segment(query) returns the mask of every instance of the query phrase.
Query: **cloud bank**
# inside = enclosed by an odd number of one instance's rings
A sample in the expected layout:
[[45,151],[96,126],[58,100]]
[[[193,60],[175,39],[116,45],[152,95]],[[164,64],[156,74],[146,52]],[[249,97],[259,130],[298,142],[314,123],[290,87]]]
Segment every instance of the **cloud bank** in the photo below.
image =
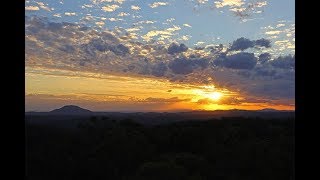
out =
[[[196,48],[188,47],[182,43],[160,44],[156,42],[142,43],[128,37],[131,34],[123,34],[116,31],[98,31],[91,28],[77,24],[62,22],[51,22],[46,19],[34,16],[32,17],[26,17],[26,25],[25,29],[26,35],[26,67],[42,67],[54,69],[63,69],[76,72],[81,71],[91,72],[105,74],[117,74],[140,77],[148,77],[166,79],[172,82],[193,84],[194,85],[203,85],[214,84],[220,88],[224,88],[233,90],[243,94],[248,94],[265,99],[281,99],[294,100],[295,78],[295,56],[293,55],[274,57],[272,54],[261,51],[271,47],[271,41],[263,38],[262,39],[252,40],[242,37],[233,41],[230,45],[215,45],[202,48]],[[253,52],[245,52],[253,50]]]

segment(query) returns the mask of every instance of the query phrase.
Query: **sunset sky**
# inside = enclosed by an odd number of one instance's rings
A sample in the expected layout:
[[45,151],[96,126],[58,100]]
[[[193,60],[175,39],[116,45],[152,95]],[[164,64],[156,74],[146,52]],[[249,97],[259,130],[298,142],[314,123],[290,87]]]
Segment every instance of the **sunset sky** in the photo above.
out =
[[229,109],[260,109],[269,108],[285,110],[295,110],[295,7],[294,0],[172,0],[167,1],[141,0],[48,0],[34,1],[30,0],[25,2],[25,65],[26,98],[25,111],[46,111],[72,104],[95,111],[173,111]]

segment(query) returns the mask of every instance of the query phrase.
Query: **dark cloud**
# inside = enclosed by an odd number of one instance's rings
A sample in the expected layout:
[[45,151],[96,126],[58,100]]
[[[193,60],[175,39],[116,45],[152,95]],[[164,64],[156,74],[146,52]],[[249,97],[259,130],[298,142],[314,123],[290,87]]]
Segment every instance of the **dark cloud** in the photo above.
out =
[[103,33],[102,31],[99,35],[99,37],[106,41],[110,42],[108,43],[112,43],[119,44],[120,43],[119,39],[114,35],[108,32],[104,31]]
[[55,32],[56,31],[58,31],[62,29],[64,25],[61,23],[50,22],[49,24],[48,22],[47,29],[48,29]]
[[94,57],[96,54],[95,50],[97,49],[89,43],[87,44],[82,44],[80,47],[80,48],[84,53],[86,55],[90,55],[88,56]]
[[122,44],[119,44],[115,46],[111,46],[110,45],[109,50],[113,52],[117,55],[120,56],[124,56],[129,53],[130,53],[129,48]]
[[233,69],[253,69],[257,63],[257,59],[254,55],[253,53],[241,52],[236,54],[226,56],[225,54],[220,55],[214,62],[215,65],[222,66]]
[[213,53],[220,53],[223,49],[223,44],[218,44],[220,45],[212,46],[208,47],[209,50],[210,48],[210,52]]
[[204,47],[197,47],[199,46],[195,47],[195,50],[202,50],[206,48]]
[[270,62],[271,65],[277,68],[288,69],[295,69],[295,54],[294,56],[290,55],[286,55],[288,56],[279,56],[279,57],[274,59],[271,61]]
[[269,53],[263,53],[259,55],[259,59],[258,59],[261,64],[262,62],[262,64],[270,60],[271,58],[271,54]]
[[157,103],[172,103],[179,102],[190,101],[190,99],[179,99],[178,97],[166,98],[157,98],[149,97],[144,100],[144,101],[148,102]]
[[271,43],[270,40],[264,39],[264,38],[256,40],[252,40],[242,37],[234,41],[233,42],[230,47],[229,50],[230,51],[236,51],[240,50],[242,51],[247,49],[256,47],[257,48],[262,47],[269,48],[271,47]]
[[245,91],[249,93],[256,94],[262,97],[266,97],[268,99],[272,98],[277,99],[294,99],[295,97],[295,81],[293,80],[279,79],[274,79],[270,81],[260,82],[258,82],[258,85],[252,87],[248,87],[244,89]]
[[196,102],[199,104],[205,105],[212,104],[216,104],[233,105],[238,105],[244,103],[267,103],[271,101],[269,101],[264,99],[260,99],[256,97],[249,97],[241,98],[241,99],[237,97],[224,97],[218,101],[214,101],[214,100],[208,98],[200,99]]
[[135,65],[129,65],[128,68],[129,71],[131,71],[135,69]]
[[77,30],[82,31],[86,31],[90,29],[89,27],[84,26],[82,27],[81,27]]
[[113,52],[115,54],[119,56],[124,56],[129,53],[129,48],[125,46],[122,44],[115,45],[113,44],[108,44],[107,41],[105,41],[100,38],[96,39],[92,39],[89,43],[82,46],[84,51],[88,54],[92,56],[95,56],[95,50],[102,52],[108,51],[108,50]]
[[264,67],[259,67],[255,68],[255,75],[258,76],[271,76],[271,77],[275,76],[277,72],[274,68]]
[[72,53],[76,50],[75,49],[73,46],[69,45],[65,45],[58,48],[58,49],[67,53]]
[[97,50],[101,52],[103,52],[109,49],[109,45],[101,39],[100,38],[98,39],[93,39],[88,43],[89,47],[92,47]]
[[255,46],[257,47],[261,47],[270,48],[271,46],[271,41],[267,39],[261,38],[263,39],[259,39],[255,41],[254,42]]
[[230,48],[228,49],[231,51],[243,50],[254,47],[254,42],[249,39],[242,37],[234,41],[233,42]]
[[168,66],[172,71],[173,73],[178,74],[182,74],[184,75],[192,73],[194,70],[200,68],[200,69],[204,69],[208,67],[209,63],[210,62],[206,59],[202,58],[191,58],[179,57],[181,58],[177,58],[170,62]]
[[159,63],[153,66],[151,70],[151,74],[157,77],[161,77],[165,75],[165,71],[166,72],[168,68],[166,64],[162,62]]
[[186,45],[182,44],[179,45],[175,43],[172,43],[168,48],[168,53],[170,54],[174,54],[184,52],[188,50],[188,47]]
[[45,28],[46,24],[43,18],[37,17],[38,16],[34,16],[30,17],[25,17],[25,21],[26,25],[28,25],[25,29],[27,35],[30,31],[30,33],[37,33],[43,29]]

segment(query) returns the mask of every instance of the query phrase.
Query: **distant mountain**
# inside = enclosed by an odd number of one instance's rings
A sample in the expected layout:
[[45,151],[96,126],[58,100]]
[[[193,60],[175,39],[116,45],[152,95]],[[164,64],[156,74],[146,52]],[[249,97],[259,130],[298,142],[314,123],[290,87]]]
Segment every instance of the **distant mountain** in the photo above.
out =
[[70,114],[76,115],[80,114],[78,115],[91,114],[92,112],[92,111],[85,109],[82,108],[78,106],[72,105],[67,105],[65,106],[64,106],[58,109],[53,110],[48,113],[53,114],[61,114],[65,115]]
[[270,108],[267,108],[263,109],[257,111],[264,112],[279,112],[281,111],[274,109]]

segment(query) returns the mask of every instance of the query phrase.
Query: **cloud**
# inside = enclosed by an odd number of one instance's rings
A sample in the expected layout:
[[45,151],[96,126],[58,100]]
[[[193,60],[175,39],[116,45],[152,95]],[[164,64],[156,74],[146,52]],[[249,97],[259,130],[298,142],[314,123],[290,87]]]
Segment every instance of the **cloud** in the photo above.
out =
[[258,59],[260,63],[264,63],[270,60],[271,58],[271,54],[269,53],[263,53],[259,55],[259,59]]
[[254,55],[253,53],[241,52],[240,53],[229,55],[228,56],[224,55],[220,56],[219,58],[214,61],[214,64],[222,66],[233,69],[253,69],[257,63],[257,59]]
[[103,6],[102,9],[104,12],[112,12],[120,8],[120,6],[115,4],[111,5]]
[[208,2],[208,0],[195,0],[198,2],[196,3],[203,4],[204,4]]
[[202,41],[198,41],[198,42],[193,45],[196,45],[197,46],[205,44],[206,43]]
[[95,56],[96,54],[95,52],[96,50],[100,52],[110,51],[114,53],[115,55],[120,56],[124,56],[130,52],[129,48],[122,44],[116,44],[118,45],[111,44],[104,40],[100,38],[96,39],[93,39],[87,44],[82,45],[83,50],[88,54],[92,56]]
[[157,77],[163,77],[168,69],[167,65],[165,63],[161,62],[159,63],[158,63],[153,66],[152,66],[151,70],[151,74]]
[[160,6],[165,6],[169,4],[168,2],[155,2],[151,4],[148,5],[152,8],[156,8]]
[[285,56],[280,56],[276,58],[271,61],[270,60],[271,65],[278,68],[287,69],[295,69],[295,56],[289,55]]
[[261,1],[263,2],[259,2],[255,3],[256,7],[262,7],[267,5],[267,1]]
[[62,17],[60,13],[56,13],[58,14],[55,14],[52,16],[60,18]]
[[91,4],[85,4],[80,7],[83,9],[88,8],[92,8],[94,6]]
[[236,97],[233,96],[229,97],[225,97],[221,99],[218,101],[214,101],[210,99],[201,99],[197,102],[199,103],[206,104],[215,104],[232,105],[250,104],[252,103],[270,103],[273,101],[266,99],[264,99],[260,97],[249,96],[245,97]]
[[123,21],[123,19],[119,18],[109,18],[108,20],[113,22],[118,21]]
[[105,23],[103,21],[99,21],[94,23],[96,24],[96,25],[100,27],[102,27]]
[[120,3],[118,4],[123,4],[123,2],[127,1],[125,0],[112,0],[115,2]]
[[284,27],[286,25],[282,23],[276,25],[277,28],[282,27]]
[[182,44],[179,45],[175,43],[171,43],[169,47],[168,48],[168,53],[170,54],[174,54],[187,51],[188,49],[188,47],[186,45]]
[[193,27],[191,25],[187,24],[183,24],[183,26],[188,27]]
[[265,34],[270,35],[276,35],[281,33],[281,31],[277,30],[271,30],[273,31],[269,31],[265,32]]
[[179,57],[181,58],[177,58],[170,62],[168,66],[172,71],[173,73],[178,74],[186,75],[191,73],[197,69],[204,69],[208,67],[209,63],[207,59],[201,58],[191,58]]
[[[151,43],[147,42],[139,42],[132,39],[120,38],[125,35],[130,37],[132,33],[136,32],[140,30],[140,26],[135,26],[127,33],[125,29],[119,33],[115,30],[96,31],[91,27],[87,27],[80,24],[76,24],[63,22],[52,22],[47,19],[38,17],[26,17],[26,26],[25,30],[26,36],[26,67],[44,67],[48,69],[53,69],[57,75],[63,70],[67,70],[74,73],[81,72],[86,72],[102,74],[117,74],[136,77],[144,77],[159,78],[173,82],[183,83],[198,86],[210,84],[214,84],[216,87],[223,88],[245,94],[250,94],[258,97],[273,98],[280,98],[290,99],[294,98],[294,78],[295,67],[294,56],[278,56],[266,49],[261,52],[251,49],[256,53],[240,52],[236,51],[253,46],[245,43],[235,43],[233,49],[239,49],[234,51],[229,51],[227,46],[216,44],[209,45],[199,50],[190,47],[185,51],[186,47],[180,47],[181,43],[174,43],[171,48],[167,47],[166,42],[162,44],[157,41]],[[158,34],[159,38],[166,35],[170,37],[180,27],[174,26],[170,28],[162,30],[154,30],[152,35]],[[256,40],[248,40],[254,44],[254,48],[262,46],[265,47],[269,44],[267,40],[260,39],[260,41]],[[140,36],[136,33],[134,36]],[[233,43],[229,46],[232,47]]]
[[42,9],[47,11],[51,11],[51,9],[42,2],[36,2],[40,7]]
[[170,18],[165,20],[168,22],[172,22],[176,19],[174,18]]
[[247,18],[253,14],[258,14],[262,12],[262,11],[258,9],[261,8],[267,5],[267,2],[265,1],[251,2],[247,2],[244,0],[222,0],[218,1],[215,1],[214,3],[216,8],[227,8],[236,16],[243,20],[243,22],[245,22],[247,21],[246,17]]
[[181,99],[177,97],[167,98],[159,98],[149,97],[145,99],[142,101],[153,103],[173,103],[186,101],[190,101],[192,99]]
[[265,27],[261,28],[264,29],[264,34],[269,35],[268,39],[273,39],[273,47],[270,52],[271,53],[272,51],[273,55],[295,54],[295,43],[293,39],[295,35],[295,24],[289,24],[289,22],[285,21],[278,21],[278,22],[272,25]]
[[129,48],[122,44],[118,44],[117,46],[111,46],[110,50],[116,54],[117,55],[123,56],[130,53],[130,52]]
[[133,25],[146,24],[153,24],[157,21],[145,20],[144,21],[140,21],[132,24],[135,24]]
[[254,42],[246,38],[242,37],[234,41],[233,42],[230,48],[228,49],[232,51],[243,50],[254,47]]
[[190,39],[192,37],[189,35],[183,35],[182,37],[177,40],[181,40],[186,41]]
[[221,1],[216,1],[214,2],[216,7],[217,8],[221,8],[227,6],[235,7],[239,7],[245,4],[243,0],[219,0]]
[[75,16],[77,14],[74,12],[65,12],[64,14],[67,16]]
[[125,16],[129,16],[130,14],[125,12],[121,12],[116,16],[124,17]]
[[59,47],[58,48],[58,49],[67,53],[71,53],[75,52],[75,48],[73,46],[66,44],[67,45],[63,45]]
[[163,30],[154,30],[150,31],[146,34],[142,36],[142,40],[143,39],[146,41],[150,41],[153,37],[158,36],[160,36],[160,38],[167,39],[168,39],[172,36],[174,32],[179,30],[182,29],[178,26],[175,26],[175,24],[172,28],[168,28]]
[[255,41],[254,42],[255,46],[265,47],[266,48],[270,48],[271,46],[271,41],[267,39],[261,38],[263,39],[259,39]]
[[39,9],[39,7],[37,6],[26,6],[25,9],[27,11],[38,11]]
[[142,27],[132,27],[134,28],[129,28],[125,30],[128,32],[135,32],[141,30]]
[[139,6],[131,5],[131,9],[137,11],[141,9]]
[[249,39],[242,37],[234,41],[229,49],[231,51],[235,51],[240,50],[242,51],[249,48],[258,47],[262,47],[269,48],[271,47],[271,43],[270,40],[264,39],[264,38],[253,41],[252,41]]
[[111,3],[112,2],[116,3],[123,4],[123,2],[127,1],[125,0],[91,0],[92,3],[97,5],[105,2]]

